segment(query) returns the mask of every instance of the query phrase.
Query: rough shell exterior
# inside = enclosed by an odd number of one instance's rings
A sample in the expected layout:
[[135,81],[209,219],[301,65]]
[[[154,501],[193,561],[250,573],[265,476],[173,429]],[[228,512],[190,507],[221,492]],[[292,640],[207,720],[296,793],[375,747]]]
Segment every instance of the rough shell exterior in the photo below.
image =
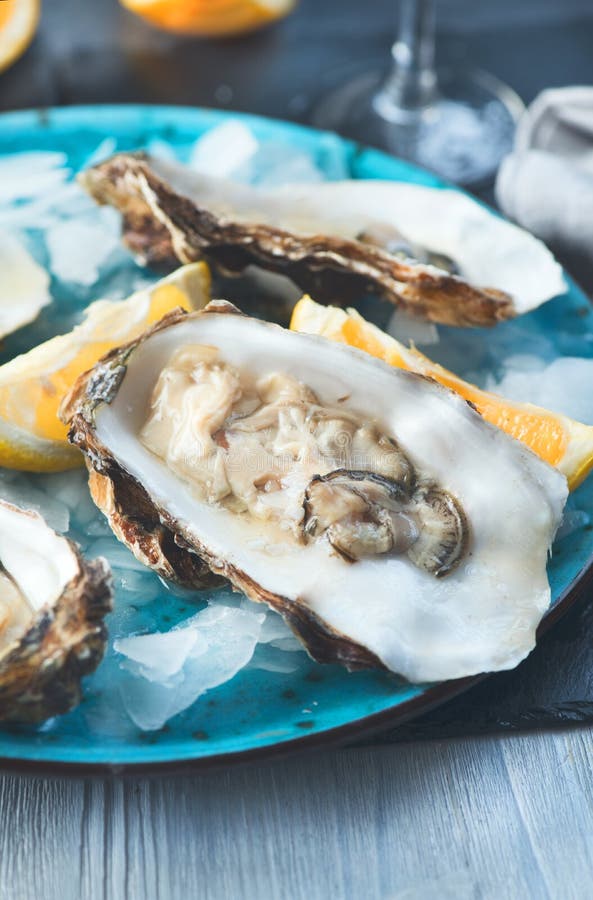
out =
[[151,167],[150,160],[143,154],[122,153],[90,169],[80,177],[81,183],[98,203],[114,205],[123,214],[124,241],[140,259],[151,265],[173,266],[179,261],[186,263],[205,257],[226,273],[238,273],[252,263],[288,277],[319,301],[346,304],[367,293],[374,293],[428,320],[456,326],[489,326],[514,315],[512,299],[502,291],[472,286],[462,279],[422,265],[405,262],[387,251],[359,241],[321,235],[305,236],[263,224],[242,222],[219,216],[172,189]]
[[0,659],[0,721],[35,723],[66,712],[78,704],[81,698],[81,678],[95,670],[103,656],[107,637],[104,617],[112,608],[111,574],[105,560],[84,561],[73,544],[71,550],[78,557],[79,571],[66,587],[56,604],[50,609],[43,611],[17,644]]

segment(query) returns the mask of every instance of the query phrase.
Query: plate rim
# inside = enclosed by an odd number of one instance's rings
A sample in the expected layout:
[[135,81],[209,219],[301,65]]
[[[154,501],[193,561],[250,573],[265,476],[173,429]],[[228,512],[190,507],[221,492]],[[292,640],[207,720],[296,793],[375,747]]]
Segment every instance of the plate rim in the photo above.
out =
[[[384,709],[339,725],[287,740],[276,740],[251,748],[220,753],[146,761],[104,762],[81,762],[72,760],[0,755],[0,770],[25,774],[87,776],[123,774],[141,775],[186,774],[225,769],[232,765],[283,759],[313,750],[338,748],[349,741],[369,737],[384,729],[402,724],[443,704],[497,673],[483,673],[473,676],[439,683],[416,696]],[[77,119],[100,113],[104,116],[170,116],[174,119],[186,117],[212,115],[213,120],[235,118],[245,122],[279,124],[286,130],[312,137],[316,135],[329,135],[355,153],[369,152],[387,160],[399,162],[440,185],[465,194],[464,190],[418,165],[400,159],[375,148],[308,125],[273,117],[232,110],[170,104],[99,103],[65,106],[52,106],[0,112],[0,140],[5,127],[44,129],[50,122],[58,127],[76,123]],[[585,598],[589,587],[593,586],[593,552],[541,622],[537,630],[537,641],[574,606]],[[593,301],[562,266],[569,288],[575,288],[589,304]],[[492,214],[501,215],[500,211],[478,199]]]

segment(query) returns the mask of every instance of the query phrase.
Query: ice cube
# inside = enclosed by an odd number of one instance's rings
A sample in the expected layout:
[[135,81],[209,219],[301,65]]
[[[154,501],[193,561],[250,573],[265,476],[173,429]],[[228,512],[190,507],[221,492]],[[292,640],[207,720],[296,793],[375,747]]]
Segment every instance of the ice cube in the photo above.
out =
[[4,206],[0,203],[0,224],[4,227],[14,228],[43,229],[53,227],[58,220],[68,215],[74,216],[92,210],[92,202],[89,197],[83,194],[77,184],[69,182],[61,182],[52,189],[41,195],[21,201],[17,204]]
[[516,372],[531,373],[540,372],[546,368],[546,361],[539,356],[532,354],[514,354],[504,359],[504,365],[506,369]]
[[78,713],[83,717],[93,737],[108,735],[123,740],[132,738],[138,732],[126,712],[119,694],[119,685],[121,680],[120,657],[115,655],[109,647],[105,658],[99,667],[86,684],[85,695],[85,701],[81,706]]
[[94,221],[90,219],[67,219],[58,222],[46,233],[46,242],[50,257],[50,267],[55,277],[64,282],[91,286],[98,278],[100,269],[107,261],[112,252],[119,248],[119,241],[112,228],[108,227],[108,220],[105,216],[102,221]]
[[[171,635],[180,642],[185,633],[197,635],[195,641],[187,652],[182,666],[174,674],[158,678],[149,678],[139,672],[131,672],[128,664],[121,686],[121,694],[126,710],[134,722],[143,730],[154,730],[162,727],[168,719],[191,706],[202,694],[228,681],[251,660],[260,632],[264,616],[234,606],[212,603],[208,607],[164,634],[153,634],[152,659],[159,658],[158,667],[164,670],[167,664],[162,658],[167,653],[158,647],[159,642],[168,641]],[[141,648],[142,659],[148,659]]]
[[269,610],[262,625],[260,637],[260,643],[267,643],[293,637],[292,633],[287,625],[279,614]]
[[407,344],[412,343],[419,346],[433,345],[439,342],[439,335],[437,326],[434,323],[423,320],[410,314],[404,310],[399,308],[394,311],[389,321],[387,328],[388,333],[402,343]]
[[7,204],[30,198],[36,198],[62,184],[71,174],[70,170],[64,167],[67,160],[65,154],[52,152],[34,151],[4,156],[0,160],[0,204]]
[[284,184],[311,183],[317,183],[325,180],[324,174],[317,166],[309,153],[282,142],[267,142],[260,146],[257,153],[250,161],[250,181],[262,187],[272,187]]
[[262,624],[258,644],[268,644],[284,652],[296,652],[304,650],[302,646],[280,614],[243,596],[240,601],[240,608],[256,614],[261,614],[262,610],[266,613]]
[[64,167],[68,161],[65,153],[58,151],[26,151],[18,153],[4,155],[0,160],[0,176],[3,178],[10,175],[23,175],[32,174]]
[[175,682],[166,683],[152,682],[147,679],[122,672],[119,681],[119,688],[120,696],[127,714],[137,727],[144,731],[158,730],[171,718],[189,706],[198,697],[186,697],[186,692]]
[[87,554],[91,557],[104,556],[114,568],[124,570],[133,570],[145,572],[147,567],[135,558],[132,552],[123,545],[117,541],[115,537],[104,537],[92,542],[87,548]]
[[0,232],[0,337],[7,335],[36,319],[42,308],[51,302],[49,287],[50,280],[48,274],[33,258],[20,240],[13,234],[6,232]]
[[[125,589],[130,594],[141,594],[148,593],[155,596],[163,592],[163,588],[156,575],[146,566],[142,570],[130,569],[124,569],[119,576],[120,582]],[[137,602],[135,597],[133,602]]]
[[161,139],[156,138],[152,138],[148,143],[146,148],[149,155],[168,162],[177,162],[178,159],[174,149],[169,143]]
[[85,526],[85,533],[90,537],[106,536],[112,533],[109,525],[103,514],[97,511],[97,515],[88,521]]
[[321,166],[318,166],[310,153],[285,142],[269,140],[260,143],[248,126],[237,120],[231,120],[210,130],[197,141],[190,155],[189,165],[196,171],[208,176],[227,178],[238,181],[272,187],[280,184],[321,182],[328,177],[332,180],[348,177],[345,155],[339,143],[329,135],[324,139],[318,150],[322,158]]
[[275,647],[285,652],[294,653],[303,651],[302,645],[292,633],[286,634],[286,636],[274,639],[270,642],[271,646]]
[[81,167],[82,171],[104,161],[106,159],[115,153],[117,148],[117,142],[115,138],[110,136],[104,138],[94,150],[88,156]]
[[88,487],[88,476],[86,470],[81,469],[45,475],[40,475],[37,480],[38,486],[52,497],[62,502],[72,510],[79,510],[87,501],[91,502]]
[[199,652],[204,653],[207,649],[207,641],[201,636],[196,628],[185,627],[165,633],[157,633],[117,639],[113,645],[116,652],[125,656],[134,666],[128,666],[128,670],[143,676],[150,681],[165,682],[181,670],[190,652],[199,644]]
[[117,572],[115,579],[116,588],[119,587],[125,592],[126,599],[130,601],[136,607],[146,605],[163,596],[165,592],[163,586],[157,577],[146,566],[143,571],[139,571],[128,569]]
[[257,140],[249,128],[241,122],[236,120],[230,120],[210,130],[197,141],[192,150],[189,161],[189,167],[202,174],[215,177],[232,178],[241,173],[245,174],[245,167],[253,155],[258,151],[259,145]]
[[35,487],[29,476],[18,473],[15,478],[14,473],[7,474],[5,470],[0,470],[0,497],[24,509],[29,509],[39,512],[51,528],[62,533],[68,531],[70,519],[68,507],[60,500],[51,496]]
[[294,654],[288,654],[276,647],[266,644],[258,644],[255,651],[252,659],[249,664],[249,669],[258,669],[283,674],[290,674],[299,670],[302,661]]

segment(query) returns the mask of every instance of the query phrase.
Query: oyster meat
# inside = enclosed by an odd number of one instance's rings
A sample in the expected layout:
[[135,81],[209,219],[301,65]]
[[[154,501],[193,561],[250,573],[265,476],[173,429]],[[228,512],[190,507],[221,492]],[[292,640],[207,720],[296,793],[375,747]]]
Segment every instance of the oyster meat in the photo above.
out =
[[565,290],[561,269],[542,243],[458,192],[393,182],[353,181],[283,187],[273,192],[202,176],[186,168],[139,154],[121,153],[81,174],[80,183],[100,203],[110,203],[123,213],[125,242],[140,259],[151,264],[175,265],[177,261],[190,262],[205,256],[227,274],[239,273],[251,264],[286,276],[321,302],[350,303],[367,292],[379,295],[408,310],[413,315],[449,325],[486,326],[522,313]]
[[525,447],[488,423],[459,396],[423,377],[391,367],[351,348],[244,316],[232,305],[219,300],[197,314],[172,313],[134,342],[108,355],[78,382],[62,408],[72,442],[85,453],[94,499],[105,511],[116,534],[143,560],[164,574],[162,546],[176,549],[167,571],[188,585],[201,560],[254,600],[264,602],[280,612],[315,660],[342,663],[350,668],[385,667],[415,682],[453,678],[515,666],[534,646],[535,630],[551,601],[545,561],[567,497],[566,479]]
[[104,560],[84,561],[73,543],[52,530],[38,513],[21,509],[0,499],[0,722],[38,722],[67,711],[79,702],[81,693],[80,679],[95,669],[102,658],[106,641],[104,618],[111,608],[110,570]]

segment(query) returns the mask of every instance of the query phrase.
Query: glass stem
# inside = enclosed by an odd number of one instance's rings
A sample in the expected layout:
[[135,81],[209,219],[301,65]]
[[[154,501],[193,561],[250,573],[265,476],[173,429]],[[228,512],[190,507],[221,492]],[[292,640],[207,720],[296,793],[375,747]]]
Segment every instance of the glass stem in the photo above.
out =
[[399,120],[402,115],[408,115],[420,112],[432,103],[436,94],[436,76],[434,64],[435,46],[435,9],[434,0],[401,0],[400,18],[398,36],[392,48],[393,70],[374,101],[377,109],[384,118]]

